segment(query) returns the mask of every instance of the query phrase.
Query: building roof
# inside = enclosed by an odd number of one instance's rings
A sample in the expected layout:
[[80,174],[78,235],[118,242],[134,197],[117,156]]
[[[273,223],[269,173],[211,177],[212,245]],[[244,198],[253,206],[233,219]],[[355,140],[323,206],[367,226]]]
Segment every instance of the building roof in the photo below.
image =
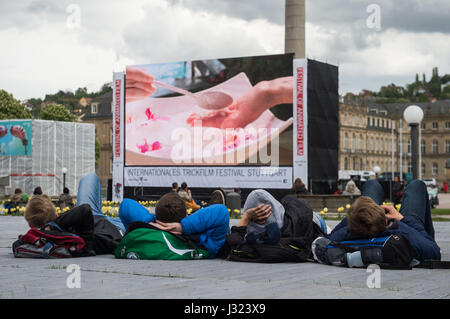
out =
[[416,102],[394,103],[381,104],[371,100],[364,100],[363,104],[364,103],[368,109],[370,114],[370,109],[377,109],[377,111],[384,110],[387,112],[387,116],[391,117],[396,115],[401,116],[406,108],[411,105],[415,105],[419,106],[423,110],[425,114],[431,115],[448,114],[450,113],[450,100],[439,100],[435,102]]
[[[112,118],[112,112],[111,108],[112,98],[112,91],[110,91],[93,99],[91,103],[87,109],[85,115],[83,116],[83,120],[93,119],[100,118]],[[97,113],[92,113],[92,104],[95,104],[93,103],[98,103],[97,108]]]

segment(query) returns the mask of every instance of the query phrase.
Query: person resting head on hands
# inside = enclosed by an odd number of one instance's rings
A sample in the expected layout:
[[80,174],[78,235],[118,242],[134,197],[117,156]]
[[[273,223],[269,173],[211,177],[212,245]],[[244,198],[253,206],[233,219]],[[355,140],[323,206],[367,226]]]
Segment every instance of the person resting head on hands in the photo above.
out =
[[214,258],[225,242],[225,238],[229,232],[229,213],[227,207],[221,204],[216,204],[200,209],[187,217],[187,207],[185,201],[176,193],[168,193],[161,197],[155,207],[155,214],[150,213],[146,207],[131,199],[124,199],[121,204],[119,210],[119,217],[126,228],[131,224],[135,222],[141,222],[148,223],[158,229],[180,235],[181,234],[190,236],[196,244],[207,249],[210,254],[210,258]]
[[283,221],[285,210],[281,203],[276,200],[271,194],[264,190],[261,189],[255,190],[250,193],[244,205],[244,213],[238,226],[247,226],[245,240],[250,244],[277,244],[281,237],[281,229],[283,225]]

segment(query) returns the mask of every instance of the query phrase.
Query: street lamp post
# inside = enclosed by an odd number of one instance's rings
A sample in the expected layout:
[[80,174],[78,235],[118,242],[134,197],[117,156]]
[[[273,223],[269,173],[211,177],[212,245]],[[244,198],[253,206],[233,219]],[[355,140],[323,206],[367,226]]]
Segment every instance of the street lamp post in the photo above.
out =
[[64,166],[62,170],[63,176],[63,190],[66,186],[66,178],[67,168],[65,167]]
[[376,175],[376,179],[378,179],[378,176],[381,171],[381,168],[379,166],[375,166],[374,165],[373,170]]
[[412,105],[407,107],[404,111],[403,116],[405,120],[411,128],[411,159],[413,180],[418,178],[418,153],[419,147],[418,143],[419,135],[419,126],[423,118],[423,111],[418,105]]

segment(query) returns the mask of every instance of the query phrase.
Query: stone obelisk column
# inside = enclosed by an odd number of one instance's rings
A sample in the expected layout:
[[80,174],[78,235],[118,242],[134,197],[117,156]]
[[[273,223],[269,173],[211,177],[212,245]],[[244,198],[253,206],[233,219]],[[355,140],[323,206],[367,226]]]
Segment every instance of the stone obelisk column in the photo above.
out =
[[295,58],[305,58],[305,0],[285,0],[285,53],[295,53]]

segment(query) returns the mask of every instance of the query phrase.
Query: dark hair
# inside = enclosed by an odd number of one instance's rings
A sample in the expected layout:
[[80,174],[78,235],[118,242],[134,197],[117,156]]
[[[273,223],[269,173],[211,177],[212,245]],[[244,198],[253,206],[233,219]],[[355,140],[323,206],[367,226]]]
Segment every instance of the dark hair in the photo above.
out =
[[39,186],[35,188],[33,194],[34,195],[42,195],[43,193],[41,187],[40,188]]
[[187,183],[185,182],[184,181],[181,185],[181,189],[184,189],[182,190],[187,189]]
[[176,182],[172,183],[172,188],[178,188],[178,184],[179,183]]
[[63,192],[63,194],[69,194],[70,192],[70,190],[66,187],[64,187]]
[[22,190],[20,188],[16,188],[14,192],[14,194],[18,194],[22,193]]
[[355,234],[362,236],[370,237],[374,237],[378,235],[383,232],[386,228],[386,221],[385,210],[376,203],[369,197],[366,196],[362,196],[355,200],[348,213],[348,224],[349,230]]
[[307,187],[305,185],[300,178],[296,178],[293,184],[292,189],[298,191],[296,190],[300,190]]
[[170,194],[163,195],[160,199],[156,205],[155,210],[155,216],[157,220],[168,223],[173,222],[180,222],[187,214],[186,205],[184,201],[178,194],[174,193],[168,193]]

